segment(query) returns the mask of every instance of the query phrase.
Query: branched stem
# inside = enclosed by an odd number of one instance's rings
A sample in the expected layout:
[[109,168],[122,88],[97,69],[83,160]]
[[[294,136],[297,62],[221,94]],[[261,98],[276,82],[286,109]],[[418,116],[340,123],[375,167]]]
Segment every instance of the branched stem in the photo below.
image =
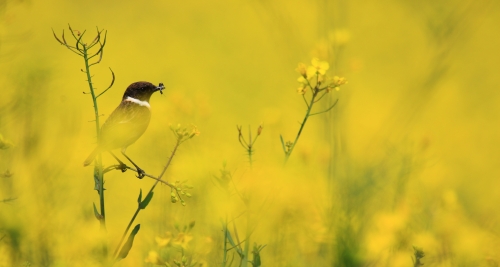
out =
[[[147,173],[143,173],[145,177],[147,177],[157,181],[173,189],[176,189],[177,187],[171,183],[162,179]],[[123,171],[123,169],[122,165],[115,164],[117,165],[111,165],[107,167],[103,170],[103,174],[105,174],[108,172],[115,170],[119,170]],[[138,173],[137,169],[136,169],[133,167],[125,166],[125,169],[131,170],[132,171]]]
[[[338,98],[334,104],[325,110],[315,113],[311,113],[314,105],[320,101],[333,89],[338,90],[340,86],[345,84],[348,82],[342,77],[334,76],[333,79],[325,79],[324,75],[329,66],[328,62],[321,62],[317,59],[312,59],[312,66],[306,69],[305,65],[301,63],[297,69],[302,76],[297,80],[303,84],[298,91],[300,93],[307,107],[306,113],[302,121],[298,132],[293,142],[289,141],[285,142],[282,136],[280,134],[280,138],[285,156],[284,164],[286,164],[289,158],[297,144],[302,132],[309,117],[330,111],[337,104]],[[311,98],[308,102],[305,95],[308,90],[306,90],[308,87],[311,91]],[[314,76],[308,73],[310,68],[316,69]],[[313,78],[315,81],[314,86],[310,83]]]
[[[97,140],[99,140],[100,136],[100,130],[99,113],[98,108],[97,99],[93,85],[92,80],[92,76],[90,72],[90,67],[89,63],[88,50],[86,44],[82,43],[83,49],[82,49],[85,66],[86,74],[94,109],[95,120],[95,124]],[[98,178],[98,188],[100,207],[100,214],[103,218],[100,220],[101,226],[104,230],[106,228],[105,219],[106,221],[105,210],[104,185],[104,179],[102,165],[102,159],[101,155],[98,155],[95,169],[94,170],[94,176]],[[79,44],[81,42],[81,38],[78,41]]]
[[[113,85],[115,77],[113,71],[112,74],[113,78],[110,86],[105,91],[98,95],[96,95],[95,87],[93,85],[91,72],[90,71],[91,66],[98,64],[102,59],[104,48],[106,41],[106,31],[103,30],[100,31],[97,28],[97,35],[89,45],[83,42],[83,37],[86,31],[80,32],[72,29],[70,25],[68,25],[72,37],[74,38],[75,44],[71,45],[67,42],[63,31],[60,40],[53,30],[54,38],[62,45],[83,58],[85,66],[85,70],[81,70],[86,74],[87,81],[89,88],[89,93],[92,99],[95,119],[94,118],[97,140],[99,140],[100,132],[99,110],[98,109],[97,98],[109,89]],[[94,173],[95,189],[98,191],[100,204],[100,214],[95,214],[99,220],[101,225],[101,229],[106,230],[105,202],[104,195],[104,174],[101,155],[99,154],[96,159],[96,163],[94,169]],[[97,43],[99,48],[95,53],[90,51]],[[90,61],[93,57],[99,55],[99,60],[92,63]],[[101,43],[101,37],[103,31],[104,31],[104,39]]]
[[[146,176],[152,178],[156,180],[146,195],[149,195],[155,188],[159,182],[161,182],[169,186],[176,191],[178,191],[176,187],[172,185],[167,182],[162,180],[162,178],[164,174],[170,165],[175,154],[179,146],[183,141],[182,138],[178,137],[177,141],[169,158],[167,162],[159,176],[157,177],[151,176],[153,175],[146,174]],[[135,212],[125,230],[118,245],[115,250],[114,255],[116,259],[118,252],[127,234],[141,209],[141,208],[138,204],[138,206]],[[127,168],[134,171],[138,170],[128,167]]]
[[257,133],[255,137],[256,138],[252,138],[251,132],[249,126],[249,139],[247,142],[243,136],[242,131],[242,126],[237,126],[238,134],[238,138],[240,143],[245,149],[247,153],[249,160],[250,168],[252,168],[253,162],[253,158],[252,158],[254,151],[253,147],[258,137],[261,133],[263,128],[261,124],[257,129]]

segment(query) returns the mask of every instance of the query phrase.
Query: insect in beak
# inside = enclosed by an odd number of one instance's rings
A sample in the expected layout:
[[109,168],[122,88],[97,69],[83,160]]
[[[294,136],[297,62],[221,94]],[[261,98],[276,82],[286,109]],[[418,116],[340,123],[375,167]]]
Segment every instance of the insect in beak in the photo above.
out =
[[159,83],[159,87],[158,85],[157,90],[159,90],[161,94],[163,94],[162,90],[166,88],[165,87],[163,83]]

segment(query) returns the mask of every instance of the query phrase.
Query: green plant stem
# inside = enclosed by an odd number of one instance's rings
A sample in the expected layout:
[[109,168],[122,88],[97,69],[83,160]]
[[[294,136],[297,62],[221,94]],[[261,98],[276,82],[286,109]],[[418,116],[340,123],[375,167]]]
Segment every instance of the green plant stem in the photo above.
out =
[[[88,51],[86,44],[82,44],[83,48],[83,56],[85,64],[87,79],[89,86],[89,88],[93,103],[95,119],[95,123],[97,139],[98,141],[100,137],[100,129],[99,114],[97,102],[97,98],[94,90],[92,81],[92,77],[90,73],[90,69]],[[99,183],[98,189],[100,204],[100,215],[102,216],[100,220],[101,228],[106,229],[105,205],[104,190],[104,180],[102,168],[102,159],[100,154],[97,158],[97,163],[94,175],[98,177]]]
[[222,267],[225,267],[227,262],[227,251],[228,233],[227,227],[228,221],[228,216],[226,212],[226,215],[224,229],[224,237],[223,252],[223,256]]
[[[242,267],[246,267],[248,265],[250,250],[250,245],[251,227],[250,220],[251,215],[249,210],[247,210],[247,223],[246,236],[244,252],[245,259],[244,257]],[[248,207],[247,205],[247,209],[249,209]]]
[[[149,195],[155,188],[160,181],[162,181],[162,178],[167,169],[170,165],[175,154],[179,146],[182,142],[182,138],[179,137],[169,158],[160,175],[156,178],[154,179],[156,180],[148,192],[145,196]],[[117,256],[119,250],[127,234],[141,209],[140,205],[139,204],[135,212],[125,230],[118,245],[115,250],[113,255]]]
[[285,164],[286,164],[298,141],[302,132],[307,121],[310,116],[311,111],[313,106],[315,102],[315,98],[317,97],[318,91],[314,91],[311,98],[310,103],[308,106],[307,111],[303,120],[301,124],[300,128],[294,141],[292,145],[285,155]]
[[252,169],[253,162],[252,158],[253,150],[253,145],[254,141],[252,139],[251,130],[249,125],[249,142],[250,142],[248,146],[248,151],[247,149],[248,154],[250,169]]
[[90,70],[88,54],[87,46],[84,43],[83,48],[83,55],[85,63],[87,78],[88,83],[94,106],[96,132],[99,138],[100,132],[99,113],[98,111],[97,98],[95,94],[92,81],[92,77],[90,74]]

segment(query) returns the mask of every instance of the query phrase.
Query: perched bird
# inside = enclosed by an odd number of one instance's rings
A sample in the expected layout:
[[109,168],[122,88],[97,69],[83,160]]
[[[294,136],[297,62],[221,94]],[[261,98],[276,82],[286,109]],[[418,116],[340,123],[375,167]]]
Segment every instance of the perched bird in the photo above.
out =
[[125,154],[127,147],[134,143],[146,130],[150,122],[151,114],[149,101],[152,94],[157,91],[163,94],[164,85],[161,83],[157,86],[147,82],[136,82],[128,86],[119,105],[110,115],[101,128],[100,135],[97,146],[84,162],[84,166],[90,165],[94,160],[98,154],[105,151],[109,151],[120,163],[120,165],[125,165],[110,151],[116,149],[121,148],[121,152],[137,169],[139,178],[144,177],[145,172],[140,168]]

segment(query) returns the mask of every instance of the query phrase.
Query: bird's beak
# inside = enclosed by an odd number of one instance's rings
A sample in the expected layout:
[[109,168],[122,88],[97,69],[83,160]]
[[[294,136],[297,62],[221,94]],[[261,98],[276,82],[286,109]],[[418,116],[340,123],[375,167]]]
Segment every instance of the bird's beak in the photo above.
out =
[[165,85],[164,87],[163,83],[159,83],[159,87],[158,85],[157,90],[159,90],[161,94],[163,94],[162,90],[165,89]]

